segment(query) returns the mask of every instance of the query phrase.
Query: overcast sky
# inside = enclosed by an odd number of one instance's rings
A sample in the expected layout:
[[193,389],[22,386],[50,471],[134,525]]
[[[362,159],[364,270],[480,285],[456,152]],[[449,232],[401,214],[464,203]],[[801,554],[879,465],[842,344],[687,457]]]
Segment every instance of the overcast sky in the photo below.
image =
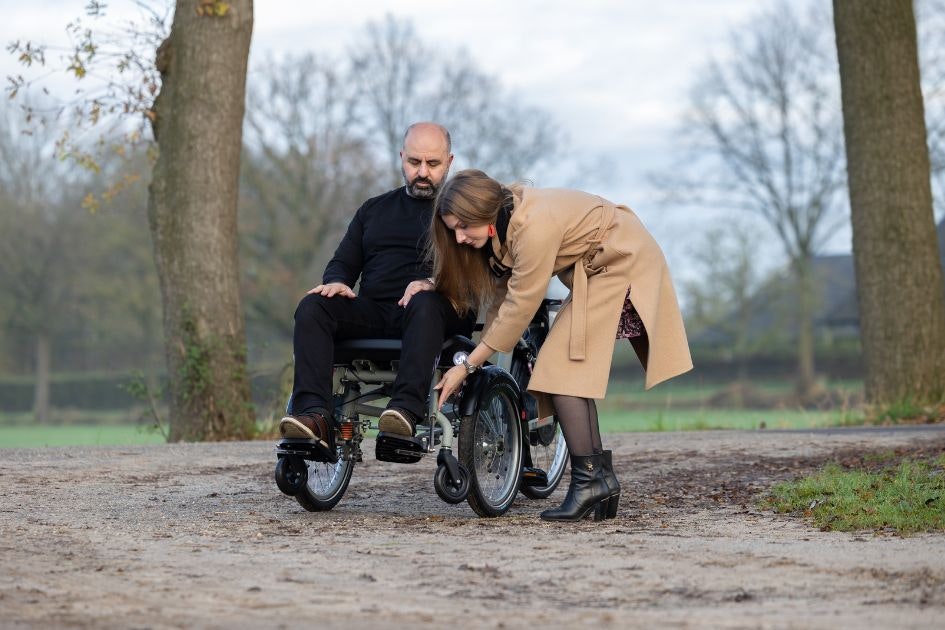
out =
[[[270,54],[314,52],[340,55],[355,39],[368,20],[381,20],[386,13],[411,20],[428,45],[450,51],[464,46],[482,70],[496,77],[528,103],[548,110],[568,134],[575,156],[587,161],[604,160],[612,174],[609,180],[588,186],[594,192],[634,208],[663,244],[671,263],[687,254],[678,227],[690,223],[683,210],[656,206],[655,192],[646,180],[647,173],[667,165],[676,152],[672,133],[687,102],[687,91],[701,67],[712,56],[725,57],[729,34],[774,0],[589,0],[582,3],[529,0],[425,3],[421,4],[363,0],[291,2],[280,0],[256,0],[251,67]],[[3,0],[0,43],[16,40],[56,41],[69,20],[82,15],[88,0]],[[21,71],[5,49],[0,57],[0,75],[6,84],[6,76]],[[109,1],[109,16],[128,14],[133,4],[130,0]],[[566,174],[560,174],[561,181],[538,181],[538,185],[564,185]]]
[[[426,42],[447,51],[463,46],[482,69],[497,78],[526,102],[549,110],[569,136],[571,149],[578,159],[592,165],[602,160],[610,177],[590,183],[584,188],[634,208],[663,243],[670,258],[685,258],[684,248],[675,247],[678,216],[655,205],[655,192],[646,180],[648,172],[667,164],[673,157],[672,132],[686,103],[688,86],[710,54],[724,55],[730,30],[749,19],[763,2],[748,0],[593,0],[579,3],[530,0],[486,1],[460,3],[448,2],[419,4],[370,1],[323,3],[298,11],[286,11],[283,2],[256,2],[257,18],[252,57],[261,60],[267,51],[315,49],[340,52],[353,41],[367,20],[381,20],[387,11],[400,18],[410,18]],[[547,186],[572,184],[566,171],[535,182]]]

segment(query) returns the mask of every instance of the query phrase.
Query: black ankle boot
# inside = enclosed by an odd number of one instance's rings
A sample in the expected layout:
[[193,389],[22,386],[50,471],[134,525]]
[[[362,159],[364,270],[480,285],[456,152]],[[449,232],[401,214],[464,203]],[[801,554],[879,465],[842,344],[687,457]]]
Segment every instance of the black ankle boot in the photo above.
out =
[[607,486],[610,496],[606,504],[606,511],[603,518],[616,518],[621,490],[619,482],[613,470],[612,455],[612,451],[608,450],[603,450],[601,456],[601,461],[604,480]]
[[595,511],[594,519],[600,521],[606,511],[606,505],[611,494],[608,486],[603,477],[600,453],[588,456],[581,456],[571,455],[571,481],[565,499],[559,507],[542,512],[540,516],[543,520],[558,521],[577,521],[582,519],[593,510]]

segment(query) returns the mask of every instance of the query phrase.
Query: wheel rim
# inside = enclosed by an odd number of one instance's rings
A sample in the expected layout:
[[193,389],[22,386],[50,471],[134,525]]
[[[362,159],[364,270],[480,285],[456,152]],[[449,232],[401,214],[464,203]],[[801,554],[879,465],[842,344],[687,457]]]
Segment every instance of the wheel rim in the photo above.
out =
[[474,433],[473,473],[481,495],[491,505],[502,505],[516,489],[519,474],[521,445],[521,431],[515,416],[515,409],[508,397],[503,394],[495,394],[480,410]]
[[559,423],[555,420],[554,427],[554,436],[546,446],[539,441],[530,447],[531,451],[532,465],[545,471],[550,485],[558,479],[563,471],[567,461],[567,447]]
[[340,486],[343,480],[346,461],[339,454],[339,459],[334,463],[308,461],[308,475],[307,486],[310,493],[317,498],[322,499],[329,498]]

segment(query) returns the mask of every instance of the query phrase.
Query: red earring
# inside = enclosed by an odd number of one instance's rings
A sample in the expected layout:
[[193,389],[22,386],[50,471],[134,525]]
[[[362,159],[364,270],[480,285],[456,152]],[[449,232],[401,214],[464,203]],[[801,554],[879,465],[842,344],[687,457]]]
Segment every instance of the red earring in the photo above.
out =
[[487,232],[489,237],[494,237],[496,234],[496,229],[494,225],[490,224],[488,226],[488,230]]

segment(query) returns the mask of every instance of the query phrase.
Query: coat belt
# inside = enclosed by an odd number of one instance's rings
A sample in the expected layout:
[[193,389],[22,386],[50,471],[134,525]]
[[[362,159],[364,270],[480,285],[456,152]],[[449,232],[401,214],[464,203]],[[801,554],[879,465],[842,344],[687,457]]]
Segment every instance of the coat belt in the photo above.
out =
[[569,350],[569,359],[574,360],[585,360],[587,316],[587,297],[588,276],[586,267],[598,252],[608,229],[613,223],[616,210],[615,205],[601,199],[601,220],[596,235],[588,242],[589,246],[585,253],[574,263],[571,300],[572,313]]

